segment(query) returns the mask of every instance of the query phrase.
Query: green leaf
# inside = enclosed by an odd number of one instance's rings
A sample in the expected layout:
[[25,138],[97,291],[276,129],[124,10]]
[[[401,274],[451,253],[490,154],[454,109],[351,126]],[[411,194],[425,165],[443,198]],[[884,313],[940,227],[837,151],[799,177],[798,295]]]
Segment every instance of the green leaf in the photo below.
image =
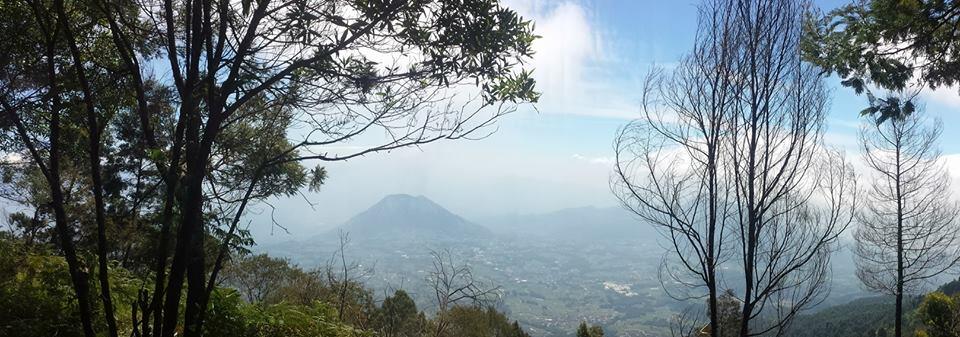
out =
[[902,115],[904,116],[908,116],[914,112],[915,110],[915,106],[912,101],[906,101],[902,109]]
[[308,189],[312,192],[317,192],[325,182],[328,176],[327,172],[325,168],[326,167],[318,166],[311,170],[311,178]]

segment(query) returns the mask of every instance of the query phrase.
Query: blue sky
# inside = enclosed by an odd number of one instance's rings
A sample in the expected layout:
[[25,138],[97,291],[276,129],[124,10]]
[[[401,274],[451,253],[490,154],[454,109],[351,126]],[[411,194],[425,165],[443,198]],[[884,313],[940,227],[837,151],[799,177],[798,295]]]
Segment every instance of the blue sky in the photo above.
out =
[[[614,206],[615,202],[608,188],[612,151],[611,143],[618,128],[638,115],[636,106],[643,76],[654,66],[668,67],[679,59],[692,45],[696,21],[696,1],[610,0],[583,1],[503,0],[506,4],[536,22],[537,34],[543,37],[533,45],[537,53],[530,63],[543,96],[535,111],[531,106],[521,106],[517,112],[501,120],[497,133],[483,140],[447,142],[368,156],[342,163],[329,164],[330,180],[321,192],[308,194],[304,197],[272,201],[274,208],[260,207],[262,215],[254,218],[251,227],[260,242],[291,239],[291,235],[275,233],[269,236],[268,214],[289,229],[294,238],[331,228],[374,203],[386,194],[405,193],[425,196],[470,219],[494,214],[543,212],[577,206]],[[826,140],[834,145],[852,149],[856,142],[857,112],[865,106],[867,100],[838,85],[836,78],[827,81],[834,89]],[[953,111],[960,109],[960,98],[955,87],[924,93],[921,99],[931,115],[943,117],[944,129],[943,149],[945,154],[960,153],[959,118]],[[829,9],[837,6],[841,1],[819,1],[820,8]]]

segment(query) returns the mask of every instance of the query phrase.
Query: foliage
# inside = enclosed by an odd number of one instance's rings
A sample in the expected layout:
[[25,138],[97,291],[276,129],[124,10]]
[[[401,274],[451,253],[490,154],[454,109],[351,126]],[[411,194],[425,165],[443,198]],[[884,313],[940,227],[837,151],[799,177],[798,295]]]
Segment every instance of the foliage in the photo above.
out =
[[418,312],[414,301],[404,290],[396,290],[394,294],[384,299],[381,305],[374,316],[375,324],[380,336],[387,337],[409,337],[420,336],[425,330],[426,320],[422,313]]
[[732,290],[729,289],[717,298],[717,305],[719,325],[720,329],[718,336],[723,337],[730,337],[737,336],[739,331],[742,320],[741,313],[741,303],[736,297]]
[[[802,57],[819,66],[829,73],[835,73],[841,77],[843,85],[853,88],[857,93],[869,92],[868,85],[872,84],[884,89],[899,91],[906,90],[915,77],[918,84],[932,88],[955,85],[960,79],[960,34],[955,27],[960,23],[960,1],[931,1],[868,0],[856,1],[825,14],[818,12],[809,13],[802,45]],[[877,114],[877,122],[882,123],[885,119],[911,114],[914,105],[909,99],[902,101],[897,98],[874,99],[871,94],[871,104],[862,114]]]
[[586,322],[581,322],[577,329],[576,333],[576,337],[603,337],[604,333],[602,327],[594,325],[587,326]]
[[530,337],[527,333],[522,330],[517,322],[508,320],[504,314],[499,312],[491,307],[484,307],[472,305],[456,305],[447,312],[440,315],[447,315],[450,325],[441,336],[448,337]]
[[[272,337],[356,337],[369,336],[398,337],[420,337],[433,335],[436,321],[418,310],[414,301],[405,291],[399,290],[384,299],[379,306],[375,305],[371,290],[355,283],[350,283],[345,298],[339,298],[339,283],[320,270],[305,271],[281,259],[258,254],[239,262],[227,270],[272,264],[262,270],[278,273],[280,277],[270,278],[244,273],[232,275],[225,286],[217,288],[212,292],[203,330],[205,336]],[[38,246],[27,246],[22,239],[11,238],[8,234],[0,232],[0,335],[34,337],[82,335],[80,328],[76,323],[78,312],[64,259]],[[474,306],[456,306],[443,314],[449,325],[442,336],[509,337],[529,337],[515,321],[509,321],[504,314],[493,309]],[[118,317],[128,317],[140,294],[142,282],[124,269],[119,267],[109,270]],[[239,284],[253,284],[259,290],[261,285],[272,287],[272,291],[255,296],[249,296],[242,287],[232,288],[232,282]],[[126,320],[118,320],[120,334],[129,335],[133,329]],[[338,320],[337,303],[346,300],[344,320]],[[93,323],[97,331],[105,328],[105,320],[99,319]]]
[[42,254],[23,254],[18,246],[7,240],[1,240],[0,245],[0,317],[4,318],[0,325],[0,335],[9,336],[33,336],[78,335],[82,333],[78,325],[70,322],[78,322],[78,314],[64,258]]
[[319,302],[307,306],[283,303],[275,304],[247,303],[242,300],[240,295],[237,291],[230,289],[219,289],[212,294],[204,334],[210,336],[267,337],[306,337],[327,336],[331,337],[364,336],[368,334],[336,321],[336,314],[334,308]]
[[[0,336],[53,336],[60,335],[73,336],[82,334],[80,326],[74,323],[78,320],[79,313],[76,304],[76,297],[72,290],[70,278],[64,258],[52,253],[49,247],[25,244],[22,240],[12,238],[0,231]],[[113,296],[114,301],[130,303],[137,297],[138,280],[127,271],[121,268],[111,268],[110,279],[114,286]],[[131,308],[127,306],[118,308],[117,315],[129,315]],[[102,318],[93,323],[100,328],[106,324]],[[129,330],[129,324],[122,322],[122,327]],[[92,295],[99,296],[99,292]]]
[[[54,241],[67,262],[85,336],[118,336],[117,317],[142,324],[142,334],[198,336],[221,265],[233,254],[246,253],[253,240],[239,224],[252,206],[307,190],[317,191],[329,175],[321,164],[307,170],[303,161],[337,161],[445,139],[460,139],[490,127],[518,103],[535,102],[538,97],[530,71],[522,66],[532,55],[533,23],[495,0],[340,1],[302,0],[287,2],[253,1],[149,1],[27,0],[0,4],[0,28],[6,37],[0,44],[0,141],[5,157],[20,158],[2,168],[0,194],[22,211],[12,215],[13,231],[34,241]],[[142,276],[141,311],[128,317],[111,304],[113,288],[108,270],[113,263]],[[346,153],[329,153],[330,149],[369,133],[376,144]],[[101,292],[106,332],[93,329],[95,292]],[[363,294],[356,285],[343,281],[341,289]]]
[[344,285],[342,275],[337,274],[329,267],[316,269],[308,271],[290,263],[287,259],[270,257],[264,253],[250,256],[243,256],[230,263],[224,270],[224,284],[238,290],[244,300],[249,303],[260,303],[266,305],[291,304],[311,307],[316,302],[328,303],[336,308],[343,308],[344,313],[337,317],[343,317],[344,322],[353,326],[366,327],[370,325],[376,310],[371,290],[357,282],[349,280]]
[[960,296],[955,295],[952,297],[940,292],[933,292],[924,297],[916,313],[919,320],[924,328],[918,332],[930,337],[955,337],[960,336]]
[[949,282],[939,287],[938,290],[943,293],[950,296],[960,294],[960,278]]
[[892,297],[872,297],[860,299],[841,305],[826,308],[811,314],[799,316],[787,335],[791,337],[811,337],[828,335],[839,337],[860,337],[870,332],[870,337],[875,329],[893,321],[894,314]]
[[265,254],[257,254],[257,255],[241,257],[226,267],[224,271],[224,281],[238,288],[244,299],[248,302],[263,302],[267,300],[274,301],[272,295],[282,287],[293,271],[287,260],[283,259],[273,258]]

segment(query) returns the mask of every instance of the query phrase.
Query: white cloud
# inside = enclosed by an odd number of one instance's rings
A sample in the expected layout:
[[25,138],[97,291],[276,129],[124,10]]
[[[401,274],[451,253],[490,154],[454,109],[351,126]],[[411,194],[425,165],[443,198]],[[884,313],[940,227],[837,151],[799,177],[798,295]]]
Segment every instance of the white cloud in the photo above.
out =
[[573,154],[572,158],[579,161],[583,161],[588,163],[593,164],[601,165],[609,167],[613,165],[614,161],[614,157],[604,156],[600,156],[594,157],[577,154]]
[[536,53],[533,62],[537,76],[541,83],[541,89],[548,93],[566,95],[574,91],[577,84],[583,81],[584,69],[591,60],[599,59],[601,55],[600,44],[600,36],[588,22],[584,9],[575,3],[563,3],[552,10],[543,17],[536,18],[536,32],[543,37],[535,41],[533,46]]
[[960,87],[956,86],[952,86],[948,87],[939,87],[933,90],[926,88],[921,92],[921,96],[932,102],[952,108],[956,108],[960,107]]
[[[530,67],[534,69],[534,77],[537,81],[537,88],[543,95],[537,106],[540,112],[623,118],[635,118],[634,109],[630,103],[631,90],[626,90],[617,82],[624,79],[624,71],[619,72],[614,50],[605,42],[603,30],[591,17],[592,12],[581,3],[575,1],[555,2],[532,0],[509,0],[505,3],[525,18],[534,20],[536,34],[542,37],[533,43],[534,55]],[[611,73],[619,78],[612,78]]]

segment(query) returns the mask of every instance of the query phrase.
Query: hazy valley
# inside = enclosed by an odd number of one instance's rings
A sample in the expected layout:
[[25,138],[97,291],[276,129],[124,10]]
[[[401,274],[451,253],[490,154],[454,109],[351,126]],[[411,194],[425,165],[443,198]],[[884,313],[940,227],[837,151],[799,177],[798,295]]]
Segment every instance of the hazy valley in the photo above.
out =
[[[314,267],[340,263],[332,259],[339,248],[339,232],[349,233],[350,242],[346,249],[346,258],[362,266],[356,273],[380,296],[401,288],[406,289],[422,308],[431,311],[431,290],[425,281],[433,260],[431,251],[450,250],[457,259],[471,267],[475,277],[491,285],[500,286],[502,293],[500,307],[536,336],[570,336],[582,320],[601,325],[611,336],[661,336],[669,334],[670,319],[698,301],[681,302],[670,297],[663,291],[658,275],[665,249],[658,243],[662,238],[654,228],[634,218],[629,212],[617,207],[602,208],[590,207],[574,208],[539,214],[515,214],[482,218],[474,222],[452,213],[426,197],[399,194],[388,196],[336,229],[304,239],[266,245],[257,248],[272,255],[286,257],[302,267]],[[842,250],[833,259],[834,276],[830,297],[816,309],[846,302],[869,294],[861,290],[854,274],[853,258],[848,250]]]

